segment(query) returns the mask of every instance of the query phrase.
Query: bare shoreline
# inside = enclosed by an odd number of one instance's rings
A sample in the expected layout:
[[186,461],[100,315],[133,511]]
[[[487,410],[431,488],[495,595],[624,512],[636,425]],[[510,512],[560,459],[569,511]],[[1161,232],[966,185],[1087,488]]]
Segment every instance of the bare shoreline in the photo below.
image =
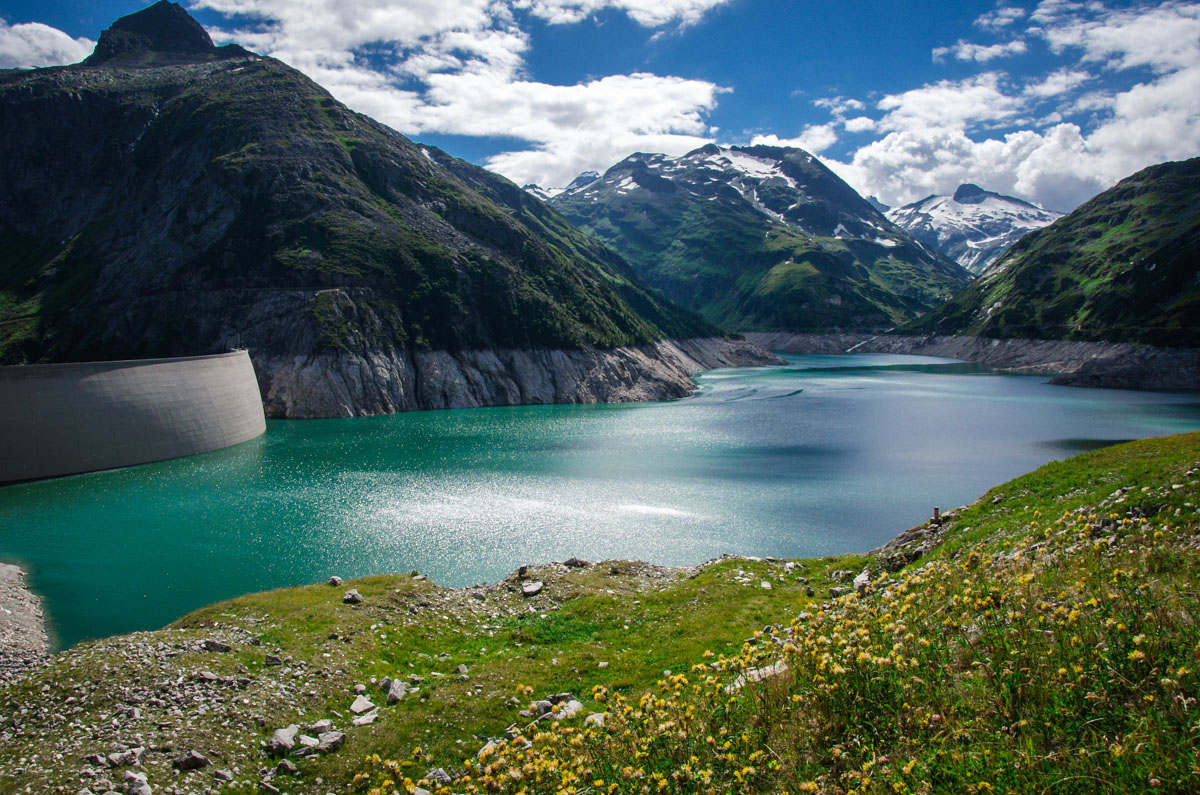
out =
[[27,586],[25,570],[16,565],[0,562],[0,687],[4,687],[23,675],[29,669],[37,666],[49,659],[50,646],[41,597],[33,593]]

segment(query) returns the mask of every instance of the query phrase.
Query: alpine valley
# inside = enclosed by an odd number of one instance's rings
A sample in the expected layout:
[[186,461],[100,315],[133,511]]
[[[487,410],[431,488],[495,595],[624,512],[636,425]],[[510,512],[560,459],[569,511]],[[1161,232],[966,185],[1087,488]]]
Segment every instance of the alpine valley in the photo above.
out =
[[295,69],[232,45],[216,48],[205,30],[178,5],[163,1],[118,21],[102,34],[93,55],[77,65],[0,73],[0,363],[80,361],[214,353],[240,343],[251,351],[268,416],[307,417],[386,413],[405,409],[679,397],[694,389],[689,373],[716,366],[774,361],[773,357],[651,293],[619,257],[515,185],[485,170],[410,140],[341,104]]
[[727,148],[709,144],[675,159],[661,154],[633,154],[601,175],[584,174],[549,202],[570,220],[622,254],[641,277],[668,297],[701,313],[708,321],[741,331],[830,332],[882,330],[914,318],[942,303],[970,279],[970,274],[933,248],[923,245],[886,217],[814,157],[801,149],[760,146]]

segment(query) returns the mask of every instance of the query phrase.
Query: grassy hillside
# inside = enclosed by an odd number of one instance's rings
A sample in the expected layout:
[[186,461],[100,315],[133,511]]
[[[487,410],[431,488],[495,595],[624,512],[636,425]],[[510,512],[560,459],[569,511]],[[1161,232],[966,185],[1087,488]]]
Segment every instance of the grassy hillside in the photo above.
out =
[[[491,586],[451,591],[409,575],[371,577],[336,587],[317,585],[241,597],[194,613],[168,629],[80,645],[0,697],[0,792],[74,792],[132,768],[79,761],[90,754],[146,747],[143,767],[156,791],[255,793],[261,780],[283,792],[506,792],[643,793],[1194,792],[1200,769],[1197,595],[1200,579],[1200,433],[1117,446],[1051,465],[992,490],[971,507],[906,533],[877,555],[790,562],[729,559],[693,569],[667,570],[622,561],[575,568],[549,564]],[[347,737],[340,750],[296,761],[297,775],[279,771],[260,745],[289,723],[305,726],[329,718]],[[519,714],[533,700],[568,691],[585,706],[580,715],[536,724]],[[418,689],[389,707],[371,678],[414,676]],[[355,683],[380,707],[372,724],[351,727]],[[213,762],[205,769],[173,773],[170,760],[196,749]],[[829,596],[866,568],[872,581],[862,595]],[[545,584],[537,596],[523,597],[519,585],[537,579]],[[344,604],[343,593],[353,586],[366,598],[361,605]],[[439,767],[454,780],[441,788],[426,777]],[[233,782],[215,781],[212,770],[228,770]],[[590,713],[604,713],[602,727],[583,720]]]
[[1200,157],[1185,161],[1159,164],[1132,175],[1044,229],[1031,233],[1017,242],[1005,256],[943,306],[906,325],[899,333],[969,334],[990,337],[1138,342],[1162,346],[1200,346]]

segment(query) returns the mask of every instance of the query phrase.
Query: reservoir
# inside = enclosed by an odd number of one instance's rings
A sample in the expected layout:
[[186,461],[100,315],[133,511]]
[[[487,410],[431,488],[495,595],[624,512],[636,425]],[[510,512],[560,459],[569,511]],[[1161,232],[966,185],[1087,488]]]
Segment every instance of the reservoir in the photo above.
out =
[[996,484],[1058,459],[1112,442],[1200,429],[1200,395],[1084,389],[1049,385],[1044,376],[1012,375],[948,359],[866,354],[850,356],[787,356],[787,366],[717,370],[700,375],[695,397],[667,403],[535,406],[410,413],[368,418],[269,422],[266,435],[231,448],[177,460],[0,488],[0,558],[26,563],[49,609],[60,644],[162,625],[199,606],[246,592],[374,573],[419,570],[445,586],[499,580],[520,565],[578,557],[641,559],[664,564],[695,564],[726,553],[797,558],[868,550],[941,509],[967,504]]

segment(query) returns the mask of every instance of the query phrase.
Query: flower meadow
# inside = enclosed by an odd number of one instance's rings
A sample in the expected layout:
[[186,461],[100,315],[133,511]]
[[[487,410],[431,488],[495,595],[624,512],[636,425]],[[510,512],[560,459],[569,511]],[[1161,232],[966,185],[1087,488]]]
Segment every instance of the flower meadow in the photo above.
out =
[[[924,554],[872,559],[869,585],[857,592],[803,605],[789,624],[764,627],[735,654],[704,653],[687,672],[674,672],[643,692],[596,684],[589,702],[602,719],[537,721],[462,759],[428,758],[419,747],[400,760],[368,756],[355,779],[355,791],[377,795],[400,793],[681,793],[1100,793],[1200,791],[1200,511],[1200,437],[1195,434],[1123,445],[1054,464],[998,488],[948,519]],[[426,776],[441,767],[449,783]]]

